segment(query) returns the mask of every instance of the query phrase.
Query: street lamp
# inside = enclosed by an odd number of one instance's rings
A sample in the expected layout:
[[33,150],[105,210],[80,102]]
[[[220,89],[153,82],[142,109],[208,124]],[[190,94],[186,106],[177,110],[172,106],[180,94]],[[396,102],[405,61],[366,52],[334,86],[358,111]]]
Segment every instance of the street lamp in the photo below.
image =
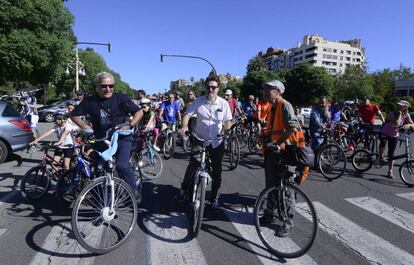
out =
[[[86,74],[84,67],[85,67],[83,63],[79,60],[78,48],[75,48],[75,55],[74,62],[73,62],[74,68],[72,65],[68,63],[65,73],[69,75],[69,68],[73,70],[75,67],[75,83],[76,81],[75,93],[75,95],[78,90],[79,92],[79,75],[83,76],[87,75]],[[106,43],[86,42],[77,42],[76,45],[86,44],[89,45],[94,45],[107,46],[109,54],[110,52],[111,54],[111,43]]]
[[161,62],[163,62],[163,58],[166,57],[179,57],[188,58],[199,59],[204,61],[208,63],[212,68],[214,75],[218,76],[217,75],[216,69],[214,67],[211,62],[206,59],[202,57],[196,56],[180,55],[174,55],[164,54],[160,54],[160,58]]

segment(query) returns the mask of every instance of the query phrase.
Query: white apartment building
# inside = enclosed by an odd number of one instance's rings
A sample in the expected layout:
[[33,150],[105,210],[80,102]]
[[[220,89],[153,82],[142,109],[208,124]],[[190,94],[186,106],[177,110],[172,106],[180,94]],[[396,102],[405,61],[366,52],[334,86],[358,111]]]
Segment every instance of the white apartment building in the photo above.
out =
[[[271,58],[272,61],[270,69],[274,71],[278,71],[283,68],[291,69],[300,64],[307,62],[313,65],[326,68],[329,73],[334,75],[343,73],[348,65],[358,65],[363,66],[365,59],[365,49],[361,48],[361,44],[360,40],[341,41],[335,42],[329,41],[317,35],[306,35],[303,39],[303,43],[299,43],[296,47],[285,50],[277,56],[272,55]],[[266,54],[261,56],[266,60]]]

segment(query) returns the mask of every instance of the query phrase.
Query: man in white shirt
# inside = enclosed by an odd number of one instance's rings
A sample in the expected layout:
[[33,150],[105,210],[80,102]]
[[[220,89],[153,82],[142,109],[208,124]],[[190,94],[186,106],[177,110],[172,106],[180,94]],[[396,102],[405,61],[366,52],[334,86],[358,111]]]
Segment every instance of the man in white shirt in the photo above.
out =
[[[206,95],[197,98],[189,107],[183,119],[182,126],[180,133],[184,135],[188,128],[188,121],[193,114],[197,115],[195,134],[198,138],[206,140],[213,140],[212,145],[207,148],[208,153],[211,161],[212,172],[211,176],[213,180],[212,183],[212,190],[210,199],[212,208],[217,210],[220,206],[218,200],[221,183],[222,163],[224,152],[224,144],[223,140],[218,139],[218,135],[230,129],[232,116],[229,105],[226,100],[218,96],[219,84],[217,77],[211,76],[205,81]],[[199,158],[201,154],[201,148],[197,143],[197,139],[193,141],[192,155],[183,180],[181,194],[177,199],[184,200],[191,187],[192,176],[199,165]]]

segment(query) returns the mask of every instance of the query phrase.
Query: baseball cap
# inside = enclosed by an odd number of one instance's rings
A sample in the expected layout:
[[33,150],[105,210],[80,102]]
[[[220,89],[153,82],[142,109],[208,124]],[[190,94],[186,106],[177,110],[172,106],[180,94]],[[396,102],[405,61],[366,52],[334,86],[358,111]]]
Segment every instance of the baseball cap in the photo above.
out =
[[281,94],[283,94],[285,90],[285,87],[281,81],[277,80],[272,80],[270,81],[264,83],[264,84],[271,87],[278,88]]
[[228,89],[225,91],[225,95],[232,95],[232,91],[229,89]]
[[401,100],[396,104],[402,107],[408,107],[406,108],[410,107],[410,103],[408,101],[404,100]]

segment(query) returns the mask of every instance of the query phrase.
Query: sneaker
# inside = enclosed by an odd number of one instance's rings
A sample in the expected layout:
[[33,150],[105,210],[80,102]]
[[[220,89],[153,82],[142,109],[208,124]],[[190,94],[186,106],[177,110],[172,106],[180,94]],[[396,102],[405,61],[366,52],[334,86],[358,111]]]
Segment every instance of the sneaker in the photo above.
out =
[[162,151],[161,150],[157,145],[153,145],[153,149],[158,152]]
[[276,236],[279,237],[283,238],[288,236],[289,234],[289,232],[290,228],[286,225],[282,225],[284,226],[280,227],[278,231],[276,232]]
[[214,210],[218,210],[220,209],[220,205],[218,201],[218,199],[214,199],[212,203],[211,204],[211,208]]
[[394,176],[392,171],[388,171],[387,177],[391,179],[394,179]]

